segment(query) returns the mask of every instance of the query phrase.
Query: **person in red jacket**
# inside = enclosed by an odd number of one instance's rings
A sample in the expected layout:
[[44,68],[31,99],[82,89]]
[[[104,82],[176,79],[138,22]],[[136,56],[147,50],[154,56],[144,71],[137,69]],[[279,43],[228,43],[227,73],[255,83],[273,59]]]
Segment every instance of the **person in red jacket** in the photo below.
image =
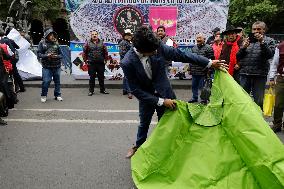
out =
[[223,44],[221,53],[220,58],[220,59],[225,60],[229,65],[229,74],[233,76],[235,80],[239,83],[239,67],[240,69],[237,59],[237,54],[242,44],[242,42],[241,37],[237,34],[243,30],[239,29],[238,29],[232,26],[228,26],[228,28],[221,34],[224,35],[226,39]]
[[[6,60],[3,56],[2,58],[3,62],[5,68],[8,73],[11,73],[13,69],[12,64],[10,58],[6,58]],[[11,57],[13,54],[8,46],[9,45],[3,44],[5,43],[1,44],[0,42],[0,47],[3,51],[5,55],[6,53],[6,57]]]

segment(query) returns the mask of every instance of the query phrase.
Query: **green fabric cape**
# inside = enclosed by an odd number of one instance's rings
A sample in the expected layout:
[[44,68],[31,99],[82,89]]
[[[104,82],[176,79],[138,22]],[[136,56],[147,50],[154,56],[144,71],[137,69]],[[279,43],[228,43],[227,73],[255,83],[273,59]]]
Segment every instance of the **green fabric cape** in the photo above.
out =
[[263,118],[261,110],[252,100],[248,94],[238,85],[228,73],[217,71],[215,74],[210,101],[209,105],[191,104],[177,100],[177,110],[173,111],[167,110],[146,142],[142,145],[131,159],[132,178],[139,189],[261,189],[280,189],[284,188],[284,149],[282,143],[269,127]]

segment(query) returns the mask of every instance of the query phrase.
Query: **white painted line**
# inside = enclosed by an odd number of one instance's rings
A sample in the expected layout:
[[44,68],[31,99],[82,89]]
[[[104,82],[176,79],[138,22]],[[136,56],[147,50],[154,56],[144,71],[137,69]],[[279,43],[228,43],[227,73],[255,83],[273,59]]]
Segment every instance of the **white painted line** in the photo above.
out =
[[[96,124],[139,124],[139,121],[137,120],[87,120],[87,119],[85,120],[81,119],[83,120],[77,119],[77,120],[59,119],[12,119],[6,118],[8,119],[4,119],[5,121],[10,122],[18,122],[35,123],[79,123]],[[152,125],[156,125],[158,123],[153,121],[154,122],[151,122]]]
[[50,112],[54,111],[63,112],[92,112],[109,113],[137,113],[140,111],[136,110],[113,110],[95,109],[91,110],[85,109],[19,109],[15,108],[8,111],[28,111],[45,112]]

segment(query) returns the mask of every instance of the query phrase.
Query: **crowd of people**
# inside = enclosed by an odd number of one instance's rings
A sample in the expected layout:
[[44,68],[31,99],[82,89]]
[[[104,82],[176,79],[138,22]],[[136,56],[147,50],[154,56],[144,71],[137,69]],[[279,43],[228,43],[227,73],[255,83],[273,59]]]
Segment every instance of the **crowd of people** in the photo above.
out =
[[[257,21],[252,26],[251,33],[246,35],[243,29],[230,26],[223,32],[218,27],[212,31],[213,35],[206,40],[205,35],[201,32],[196,35],[196,43],[189,53],[183,53],[177,49],[177,45],[173,39],[166,35],[166,28],[160,25],[154,33],[151,27],[143,26],[134,33],[130,30],[126,29],[119,43],[121,63],[125,76],[123,83],[123,93],[131,99],[133,94],[139,101],[139,107],[141,124],[138,129],[136,146],[129,151],[127,157],[131,157],[142,143],[146,140],[148,129],[153,113],[157,110],[160,119],[165,107],[174,109],[175,105],[174,101],[175,95],[168,83],[167,70],[172,61],[190,63],[190,72],[192,76],[192,98],[187,102],[192,103],[199,102],[199,90],[204,87],[204,80],[213,79],[214,73],[214,68],[228,68],[228,72],[253,99],[258,106],[262,109],[265,88],[268,84],[276,89],[276,98],[272,131],[279,132],[283,126],[284,92],[284,46],[283,41],[278,47],[275,41],[264,34],[267,30],[265,22]],[[1,95],[0,116],[7,116],[9,108],[13,108],[18,101],[17,92],[24,92],[25,88],[16,67],[18,45],[12,40],[6,37],[4,32],[0,29],[0,79],[1,83],[0,88]],[[53,78],[55,85],[54,96],[57,101],[63,101],[60,90],[60,76],[62,55],[56,37],[56,33],[51,29],[47,29],[37,51],[43,67],[41,101],[46,102],[49,85]],[[100,39],[98,31],[94,30],[91,34],[91,38],[85,43],[83,52],[84,62],[88,68],[89,78],[89,96],[94,95],[95,79],[98,75],[101,94],[110,94],[105,90],[104,81],[104,68],[108,55],[106,47]],[[0,118],[0,124],[3,125],[7,123]],[[159,66],[165,67],[162,69],[157,69]],[[157,68],[156,72],[152,71]],[[156,60],[164,60],[159,62]]]
[[8,113],[9,109],[14,108],[14,105],[18,103],[17,93],[20,92],[25,92],[25,89],[26,90],[21,77],[19,74],[16,64],[18,62],[19,58],[17,50],[19,47],[14,41],[6,36],[6,32],[1,28],[0,29],[0,97],[1,99],[0,104],[0,125],[6,125],[7,123],[1,119],[1,117],[9,116],[8,115]]
[[[138,128],[137,135],[136,145],[128,151],[126,158],[131,158],[146,139],[149,126],[154,111],[157,111],[159,119],[163,113],[165,107],[175,109],[175,95],[167,85],[166,79],[163,74],[167,72],[167,66],[172,61],[189,62],[192,79],[192,89],[193,95],[189,103],[199,102],[198,97],[198,91],[204,87],[204,81],[214,78],[214,69],[209,66],[211,61],[219,60],[218,64],[226,64],[228,72],[234,79],[253,99],[258,106],[263,109],[264,92],[267,85],[271,87],[275,87],[275,92],[276,98],[273,124],[271,127],[274,132],[280,132],[283,126],[284,94],[283,78],[284,76],[283,48],[284,46],[283,42],[277,47],[275,40],[266,36],[265,33],[267,31],[266,24],[261,21],[257,21],[252,25],[251,32],[246,35],[243,29],[239,27],[228,26],[222,33],[218,27],[213,30],[213,36],[206,41],[205,35],[199,32],[196,36],[196,44],[188,55],[197,55],[210,60],[207,66],[201,63],[206,60],[192,59],[184,56],[180,51],[174,51],[175,47],[169,49],[164,46],[172,46],[173,42],[166,43],[171,38],[166,35],[165,27],[158,27],[155,34],[145,28],[138,30],[133,39],[133,46],[121,61],[121,64],[131,92],[139,101],[139,106],[140,124]],[[165,67],[164,72],[155,73],[154,69],[160,66]],[[156,57],[161,57],[163,63],[157,62]],[[208,99],[201,99],[201,102],[208,103]],[[155,38],[159,38],[161,43],[157,42]],[[154,74],[160,75],[158,80]],[[136,62],[142,62],[142,66]],[[159,89],[163,86],[164,90]]]

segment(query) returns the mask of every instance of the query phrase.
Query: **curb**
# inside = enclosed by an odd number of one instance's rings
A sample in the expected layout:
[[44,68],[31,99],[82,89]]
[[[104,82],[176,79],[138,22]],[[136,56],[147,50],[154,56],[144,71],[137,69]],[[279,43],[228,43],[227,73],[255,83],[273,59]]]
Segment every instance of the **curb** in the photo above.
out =
[[[88,82],[84,83],[76,84],[77,83],[69,84],[61,84],[61,88],[88,88],[89,86]],[[105,83],[105,88],[108,89],[122,89],[122,83]],[[175,89],[191,89],[192,83],[191,85],[191,82],[187,84],[172,84],[172,88]],[[32,88],[41,88],[41,83],[28,83],[24,82],[25,87]],[[54,83],[51,83],[50,86],[52,88],[54,88]]]

